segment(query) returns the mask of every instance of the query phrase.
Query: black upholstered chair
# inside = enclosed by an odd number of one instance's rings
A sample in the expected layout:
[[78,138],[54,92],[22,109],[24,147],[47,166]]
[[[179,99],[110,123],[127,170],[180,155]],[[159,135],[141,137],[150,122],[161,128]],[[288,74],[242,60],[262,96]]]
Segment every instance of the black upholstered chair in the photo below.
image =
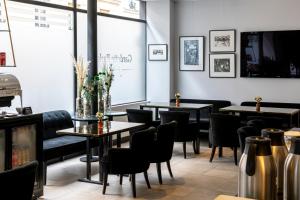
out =
[[216,148],[219,147],[219,157],[223,156],[222,155],[222,147],[229,147],[233,148],[234,152],[234,158],[236,166],[237,164],[237,148],[239,145],[239,141],[237,133],[237,130],[240,126],[240,118],[237,116],[230,115],[224,114],[218,114],[214,113],[212,114],[211,115],[211,121],[209,135],[209,140],[212,146],[212,150],[210,158],[210,163],[213,160]]
[[172,122],[161,125],[157,128],[157,132],[156,137],[154,141],[153,146],[151,150],[150,159],[149,158],[150,163],[156,163],[157,171],[159,182],[161,184],[162,184],[161,165],[162,162],[166,162],[170,176],[173,177],[172,171],[171,170],[170,161],[172,157],[174,142],[174,138],[177,124],[178,123],[174,121]]
[[248,120],[247,125],[258,126],[256,127],[261,129],[259,130],[266,128],[275,128],[280,129],[284,128],[284,122],[283,118],[278,117],[264,116],[248,116],[247,119]]
[[10,170],[0,173],[0,181],[1,195],[1,199],[24,200],[32,200],[34,184],[38,163],[37,161],[33,161],[23,166]]
[[255,136],[260,136],[261,134],[260,135],[260,130],[252,126],[243,126],[245,127],[240,127],[237,131],[239,139],[240,146],[241,150],[241,153],[243,153],[245,148],[245,141],[246,137]]
[[104,156],[101,162],[103,168],[104,176],[103,194],[105,194],[107,186],[108,174],[120,174],[120,184],[122,184],[122,178],[124,174],[131,174],[131,180],[133,196],[136,197],[135,174],[143,172],[148,188],[150,188],[150,184],[148,178],[147,170],[148,170],[150,164],[149,162],[150,152],[152,148],[156,130],[154,127],[151,127],[148,129],[133,133],[130,138],[131,146],[130,148],[113,148],[109,149],[107,155]]
[[129,122],[144,123],[145,123],[146,126],[143,128],[148,128],[152,126],[157,127],[160,123],[160,121],[153,121],[153,112],[150,110],[146,110],[132,109],[128,109],[126,110],[128,119]]
[[184,158],[186,158],[186,142],[192,141],[193,143],[193,148],[195,153],[198,154],[199,152],[200,143],[198,139],[197,134],[199,128],[197,123],[189,123],[189,117],[190,113],[189,112],[179,111],[160,111],[161,123],[162,124],[168,123],[172,121],[176,121],[177,123],[177,127],[175,133],[175,142],[182,142],[183,146]]

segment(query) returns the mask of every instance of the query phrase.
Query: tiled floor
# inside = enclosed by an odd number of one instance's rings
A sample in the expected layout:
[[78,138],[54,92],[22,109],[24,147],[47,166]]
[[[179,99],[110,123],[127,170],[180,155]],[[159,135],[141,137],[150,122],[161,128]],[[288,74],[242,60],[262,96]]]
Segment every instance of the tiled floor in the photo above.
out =
[[[238,167],[234,165],[232,149],[224,148],[224,158],[218,158],[217,153],[213,162],[209,163],[210,150],[204,143],[201,147],[201,153],[198,155],[193,154],[191,144],[187,145],[189,153],[187,159],[183,159],[182,146],[180,143],[176,143],[174,149],[173,157],[171,161],[171,165],[174,176],[174,179],[170,178],[165,164],[162,165],[163,185],[158,184],[155,164],[151,165],[148,171],[150,182],[152,188],[148,190],[145,183],[143,174],[137,174],[137,199],[154,199],[175,200],[179,199],[190,200],[207,200],[214,199],[217,195],[222,194],[235,195],[237,191],[237,177]],[[132,196],[130,183],[125,176],[122,186],[119,185],[119,180],[117,176],[109,175],[109,181],[110,185],[107,189],[106,195],[102,195],[102,186],[79,182],[78,183],[77,179],[85,176],[85,163],[79,162],[79,158],[75,158],[69,160],[48,166],[48,182],[45,188],[45,195],[40,199],[55,200],[98,200],[133,199]],[[93,178],[98,179],[97,169],[98,170],[97,163],[92,163]]]

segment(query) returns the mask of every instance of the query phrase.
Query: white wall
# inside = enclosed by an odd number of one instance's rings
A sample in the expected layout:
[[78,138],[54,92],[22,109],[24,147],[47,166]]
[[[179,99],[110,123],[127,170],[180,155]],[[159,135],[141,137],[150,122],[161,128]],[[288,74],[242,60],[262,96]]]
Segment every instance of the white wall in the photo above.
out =
[[[240,32],[245,31],[284,30],[300,29],[300,0],[294,0],[228,0],[201,0],[187,1],[177,0],[175,4],[175,61],[176,71],[175,75],[176,89],[181,93],[183,98],[214,99],[227,99],[232,101],[233,103],[238,104],[242,101],[251,100],[256,96],[261,95],[264,101],[296,102],[300,103],[300,94],[299,90],[300,84],[300,79],[292,79],[240,78],[240,63]],[[209,66],[208,53],[209,31],[215,29],[237,29],[236,69],[237,78],[209,78]],[[187,36],[190,35],[206,36],[205,51],[205,72],[179,72],[178,67],[178,41],[179,36]]]
[[173,0],[162,0],[158,1],[148,1],[146,6],[147,20],[147,44],[168,44],[169,52],[168,57],[168,61],[147,61],[147,100],[154,101],[169,101],[171,93],[171,88],[174,86],[173,81],[173,77],[171,77],[173,71],[172,64],[171,66],[172,60],[169,58],[173,58],[173,43],[171,34],[171,30],[173,27],[171,23],[174,6]]

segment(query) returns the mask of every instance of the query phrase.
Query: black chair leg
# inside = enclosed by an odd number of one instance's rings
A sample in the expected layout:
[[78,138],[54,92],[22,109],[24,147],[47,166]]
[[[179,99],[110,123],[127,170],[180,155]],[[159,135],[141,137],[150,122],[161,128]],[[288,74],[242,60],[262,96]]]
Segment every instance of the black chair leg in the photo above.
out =
[[43,162],[43,184],[46,185],[47,181],[47,163],[45,162]]
[[161,169],[161,163],[156,163],[157,171],[159,182],[161,184],[162,184],[162,180]]
[[170,175],[173,179],[173,175],[170,164],[170,161],[167,161],[167,167]]
[[216,149],[215,145],[214,147],[213,145],[212,148],[210,159],[210,162],[212,162],[212,160],[213,160]]
[[122,185],[123,179],[123,175],[121,173],[120,175],[120,185]]
[[131,174],[131,180],[132,190],[133,196],[135,199],[136,195],[136,185],[135,174]]
[[145,180],[148,188],[149,189],[151,189],[151,186],[148,178],[148,174],[146,170],[144,173]]
[[186,160],[186,142],[183,142],[183,149],[184,157]]
[[104,195],[106,191],[107,184],[108,180],[108,173],[106,172],[104,172],[104,176],[103,179],[104,177],[103,183],[103,187],[102,194]]
[[233,152],[234,150],[234,157],[235,165],[237,165],[237,147],[234,147]]
[[193,142],[193,146],[194,152],[195,154],[199,154],[200,152],[200,138],[198,137],[197,136]]
[[223,157],[223,148],[221,147],[219,147],[219,158]]

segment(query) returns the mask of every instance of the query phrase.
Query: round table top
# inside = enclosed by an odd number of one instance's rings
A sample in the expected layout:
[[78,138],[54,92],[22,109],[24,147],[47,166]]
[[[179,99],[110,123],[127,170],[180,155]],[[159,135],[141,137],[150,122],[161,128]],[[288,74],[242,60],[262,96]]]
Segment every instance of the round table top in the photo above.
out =
[[104,115],[109,117],[112,116],[126,116],[127,114],[127,112],[119,111],[109,111],[111,112],[104,113]]
[[[72,120],[76,121],[91,122],[97,122],[98,120],[98,118],[94,115],[86,117],[73,116],[72,117],[71,116]],[[108,118],[109,117],[105,116],[104,115],[103,120],[107,120]]]

